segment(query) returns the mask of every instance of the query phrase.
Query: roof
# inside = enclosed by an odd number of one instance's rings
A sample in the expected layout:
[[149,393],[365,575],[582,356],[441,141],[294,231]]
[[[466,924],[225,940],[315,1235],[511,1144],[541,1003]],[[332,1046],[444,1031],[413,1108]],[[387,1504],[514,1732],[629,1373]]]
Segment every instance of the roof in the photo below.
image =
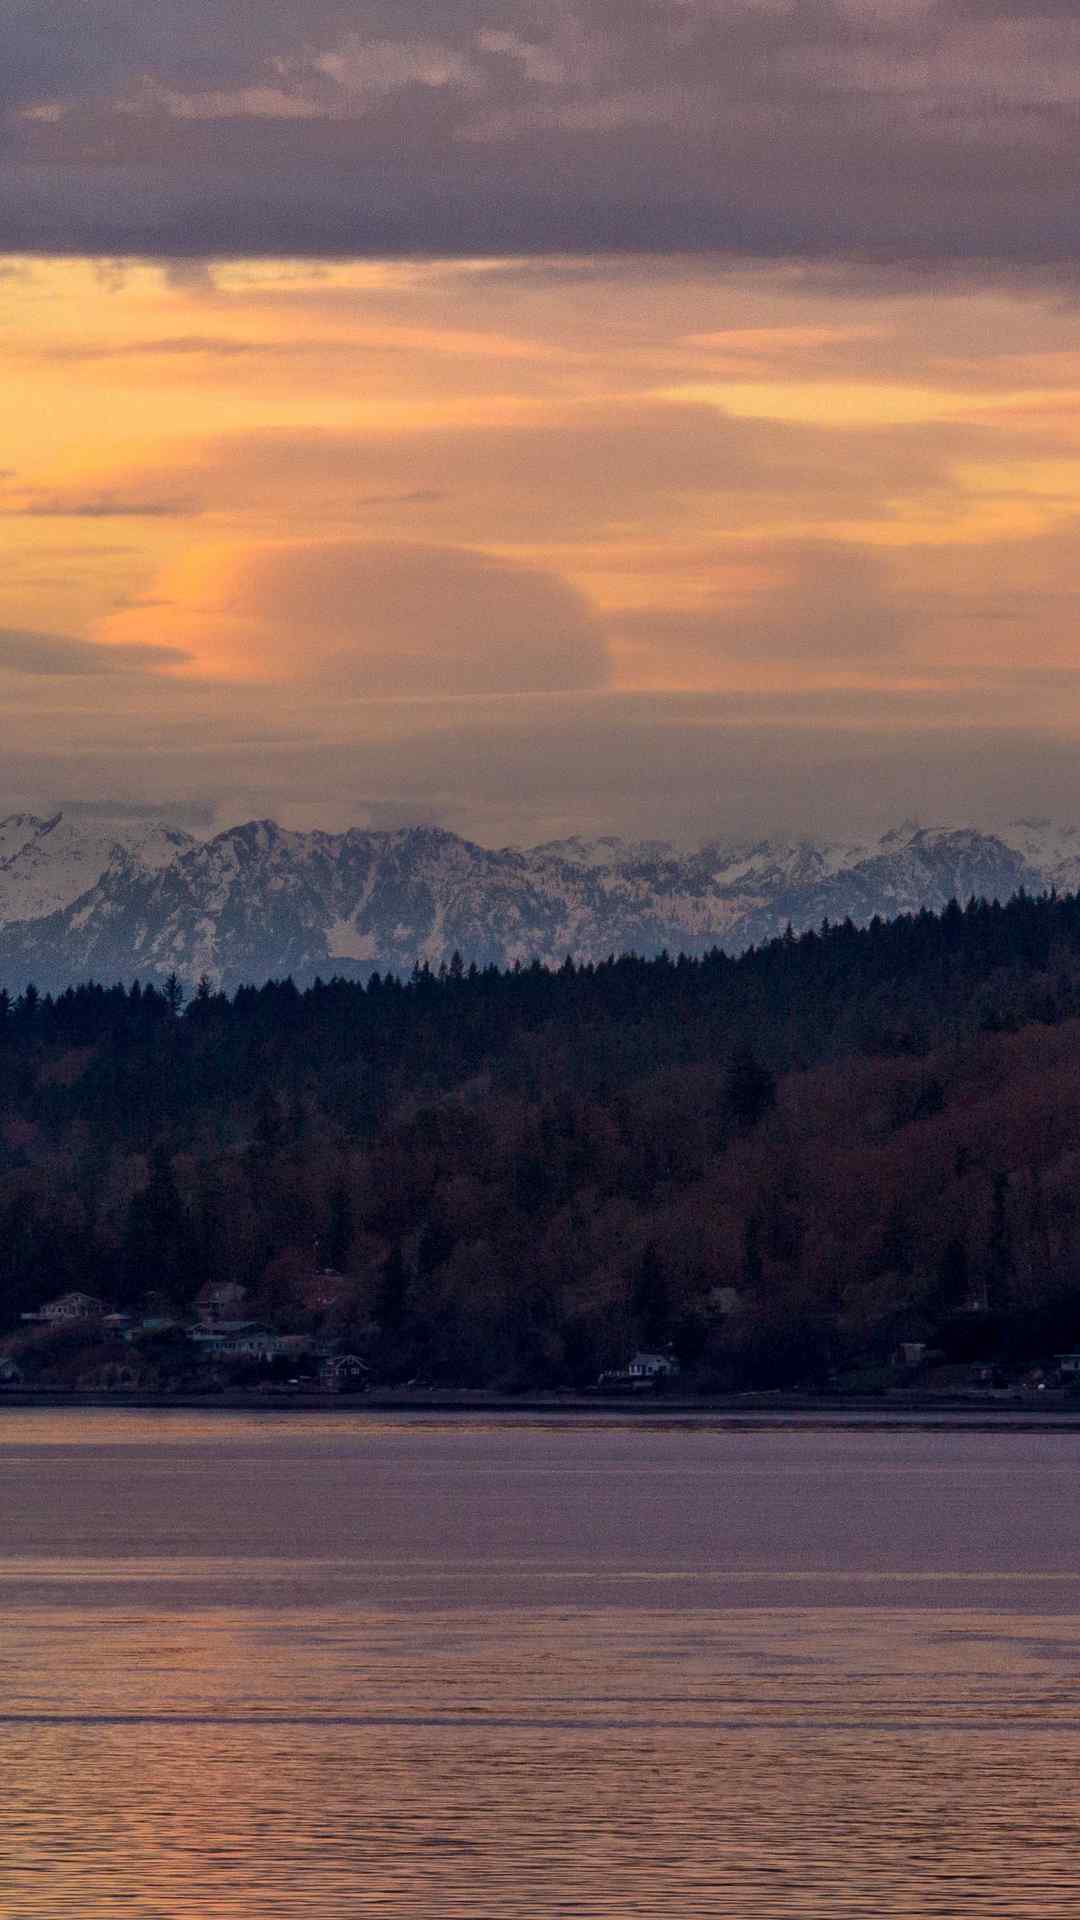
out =
[[193,1338],[220,1337],[224,1335],[257,1331],[261,1332],[266,1331],[259,1322],[250,1319],[236,1320],[219,1319],[204,1327],[196,1327],[191,1330]]

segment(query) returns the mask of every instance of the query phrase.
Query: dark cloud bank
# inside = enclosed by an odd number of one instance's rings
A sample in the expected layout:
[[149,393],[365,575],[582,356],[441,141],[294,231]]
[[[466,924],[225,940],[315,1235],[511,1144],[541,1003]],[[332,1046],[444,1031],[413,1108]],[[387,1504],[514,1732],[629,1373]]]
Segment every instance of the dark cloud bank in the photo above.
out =
[[885,265],[966,261],[1069,269],[1080,243],[1080,157],[1075,102],[1080,80],[1080,19],[1064,0],[668,0],[370,0],[141,0],[12,0],[0,25],[0,112],[3,116],[0,250],[170,256],[716,252],[772,257],[860,257]]

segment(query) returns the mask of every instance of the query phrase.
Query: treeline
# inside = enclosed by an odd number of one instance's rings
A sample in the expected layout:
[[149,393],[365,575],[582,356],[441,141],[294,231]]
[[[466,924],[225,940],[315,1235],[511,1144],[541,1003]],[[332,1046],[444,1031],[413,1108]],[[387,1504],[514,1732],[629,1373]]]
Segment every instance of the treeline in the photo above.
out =
[[[418,968],[410,980],[275,982],[222,996],[205,980],[187,1002],[179,984],[0,994],[0,1332],[65,1288],[183,1315],[206,1280],[233,1279],[248,1288],[253,1313],[279,1327],[328,1330],[369,1358],[381,1378],[505,1385],[582,1384],[641,1344],[674,1347],[689,1374],[711,1385],[790,1384],[883,1365],[900,1340],[923,1340],[952,1359],[982,1356],[1018,1364],[1080,1339],[1080,901],[1020,899],[784,938],[748,955],[510,969]],[[330,1289],[312,1284],[324,1268],[341,1277]]]

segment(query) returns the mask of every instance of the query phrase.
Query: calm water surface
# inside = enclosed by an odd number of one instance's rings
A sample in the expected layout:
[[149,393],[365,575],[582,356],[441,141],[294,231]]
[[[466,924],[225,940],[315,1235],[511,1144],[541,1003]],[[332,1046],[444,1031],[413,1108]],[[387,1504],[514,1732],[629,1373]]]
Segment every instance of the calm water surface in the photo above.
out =
[[776,1920],[800,1916],[1039,1917],[1080,1913],[1080,1435],[766,1432],[320,1416],[21,1412],[0,1410],[0,1911],[4,1920],[265,1920],[376,1914],[390,1920],[543,1920],[543,1916]]

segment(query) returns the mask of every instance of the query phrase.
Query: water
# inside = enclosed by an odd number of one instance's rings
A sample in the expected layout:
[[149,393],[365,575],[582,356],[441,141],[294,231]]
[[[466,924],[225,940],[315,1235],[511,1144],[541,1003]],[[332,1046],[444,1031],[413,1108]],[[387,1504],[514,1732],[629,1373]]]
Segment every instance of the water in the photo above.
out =
[[547,1916],[770,1920],[800,1916],[1039,1917],[1080,1912],[1076,1784],[1080,1770],[1080,1434],[762,1431],[319,1416],[21,1412],[0,1410],[0,1911],[5,1920],[258,1920],[375,1915],[392,1920],[540,1920]]

